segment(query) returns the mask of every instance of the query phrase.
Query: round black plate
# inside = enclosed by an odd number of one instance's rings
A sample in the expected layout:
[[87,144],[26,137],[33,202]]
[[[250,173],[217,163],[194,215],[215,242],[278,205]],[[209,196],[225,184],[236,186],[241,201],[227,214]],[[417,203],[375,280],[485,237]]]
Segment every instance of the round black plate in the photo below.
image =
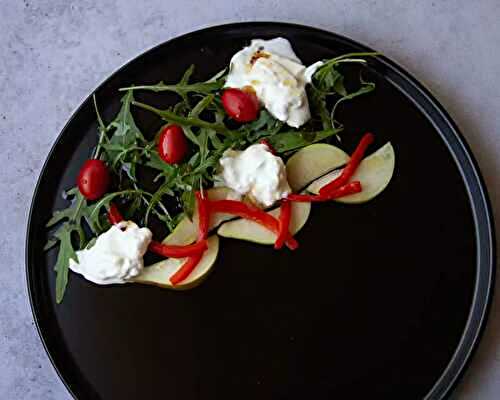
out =
[[[374,149],[390,140],[395,147],[397,159],[395,175],[387,190],[372,202],[357,206],[334,204],[314,205],[310,221],[297,236],[301,248],[293,253],[224,238],[214,273],[197,289],[181,293],[144,286],[97,287],[72,273],[63,305],[54,305],[54,251],[45,254],[42,250],[46,237],[44,225],[54,209],[64,206],[61,191],[73,186],[79,167],[96,141],[96,124],[91,99],[86,100],[67,124],[48,157],[34,194],[27,239],[27,272],[30,297],[39,332],[56,369],[72,394],[81,399],[360,399],[440,399],[449,393],[469,358],[484,325],[494,280],[494,238],[486,191],[476,165],[454,123],[427,90],[394,63],[381,56],[364,74],[377,82],[376,92],[345,105],[337,117],[347,125],[341,146],[350,153],[362,133],[369,130],[377,134]],[[176,81],[191,63],[198,67],[195,78],[204,79],[226,66],[232,54],[254,38],[287,37],[305,64],[351,51],[367,51],[366,47],[334,34],[302,26],[273,23],[250,23],[221,26],[198,31],[167,42],[143,54],[112,75],[95,93],[108,121],[119,106],[118,88],[134,83],[154,83],[160,80]],[[140,127],[151,134],[159,123],[151,114],[137,112]],[[171,95],[144,95],[140,98],[165,106],[175,99]]]

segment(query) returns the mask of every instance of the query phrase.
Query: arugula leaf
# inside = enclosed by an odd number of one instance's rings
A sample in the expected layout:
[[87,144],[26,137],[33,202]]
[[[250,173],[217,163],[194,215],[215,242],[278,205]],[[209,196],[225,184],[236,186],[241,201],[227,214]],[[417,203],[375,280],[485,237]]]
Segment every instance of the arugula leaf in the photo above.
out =
[[168,91],[175,92],[185,100],[186,100],[189,93],[194,93],[207,95],[220,90],[224,84],[224,80],[217,76],[217,79],[209,81],[189,84],[188,81],[194,71],[194,65],[192,65],[184,74],[181,80],[176,84],[166,84],[162,81],[155,85],[146,85],[121,88],[120,91],[145,90],[150,90],[156,92]]
[[202,98],[191,111],[189,114],[190,117],[199,117],[200,114],[208,107],[209,107],[214,100],[215,96],[211,94]]
[[309,96],[308,96],[312,106],[311,109],[313,116],[318,116],[322,123],[322,126],[324,130],[330,129],[332,125],[331,123],[330,112],[327,108],[326,95],[323,93],[312,87],[311,87],[309,91]]
[[284,123],[275,118],[266,110],[262,109],[257,120],[241,126],[239,130],[240,135],[235,137],[236,140],[242,142],[239,144],[250,144],[255,142],[260,138],[274,135],[282,129]]
[[183,115],[184,115],[189,112],[190,109],[191,111],[191,106],[188,100],[183,100],[181,101],[174,105],[175,106],[168,109],[172,111],[176,114]]
[[343,80],[343,76],[337,69],[335,63],[329,67],[321,66],[316,72],[313,76],[313,88],[325,95],[338,93],[335,90],[335,86],[339,80]]
[[199,146],[198,138],[197,137],[190,126],[182,126],[182,129],[186,137],[194,144],[198,146]]
[[316,142],[321,141],[331,136],[339,134],[342,129],[330,129],[326,130],[313,132],[302,132],[292,131],[279,133],[268,138],[268,140],[275,150],[279,153],[283,153],[299,149]]
[[73,247],[72,238],[75,233],[78,239],[78,248],[83,248],[86,243],[86,238],[82,226],[82,219],[88,216],[89,209],[86,201],[79,191],[77,193],[73,189],[65,193],[69,199],[73,199],[71,206],[64,210],[55,212],[52,217],[47,223],[47,227],[52,227],[59,223],[60,225],[48,241],[44,248],[46,250],[51,249],[54,245],[59,244],[59,250],[55,267],[54,267],[57,275],[56,280],[56,299],[57,303],[61,303],[68,280],[68,268],[70,259],[77,261],[76,253]]
[[108,127],[106,127],[103,121],[98,109],[96,97],[94,92],[93,97],[93,99],[94,107],[98,124],[99,137],[97,146],[96,147],[93,156],[94,160],[95,159],[99,158],[100,154],[101,146],[103,145],[104,141],[108,141],[107,135]]
[[[154,210],[155,207],[161,203],[162,196],[166,194],[171,196],[175,195],[172,189],[173,184],[172,181],[166,180],[166,182],[162,185],[160,187],[154,194],[151,199],[146,209],[144,220],[146,225],[147,225],[149,218],[150,213]],[[162,207],[167,217],[170,217],[170,215],[166,209],[167,208]]]
[[213,130],[207,130],[209,138],[213,147],[217,150],[220,150],[224,146],[222,142],[218,137],[216,132]]
[[351,52],[353,53],[348,53],[335,57],[324,62],[324,63],[320,68],[326,66],[338,64],[342,62],[351,62],[366,63],[365,57],[376,57],[382,53],[376,52]]
[[161,158],[156,150],[151,151],[151,152],[149,156],[149,160],[144,163],[144,165],[157,170],[163,172],[167,174],[171,174],[176,167],[170,164],[168,164],[162,159]]
[[357,91],[347,94],[346,94],[338,100],[337,100],[332,109],[330,116],[333,126],[334,120],[334,115],[337,108],[342,102],[353,99],[364,94],[366,94],[372,92],[375,88],[375,83],[371,82],[365,82],[361,77],[360,80],[362,84],[362,85]]
[[63,299],[68,280],[69,261],[72,259],[76,262],[78,262],[78,258],[73,248],[71,241],[71,230],[61,230],[56,234],[60,244],[60,246],[55,268],[57,274],[56,279],[56,301],[59,305]]
[[186,70],[183,75],[180,81],[179,82],[180,85],[184,85],[188,83],[189,81],[189,80],[194,72],[195,68],[195,64],[191,64]]
[[49,250],[57,244],[58,244],[59,240],[54,238],[51,238],[50,240],[49,238],[44,246],[43,251],[47,251]]
[[121,99],[122,106],[116,117],[105,129],[104,133],[112,131],[112,135],[105,141],[108,143],[101,143],[101,146],[105,153],[105,157],[108,162],[108,164],[121,180],[123,179],[122,173],[124,172],[133,182],[137,183],[136,172],[136,164],[141,162],[144,156],[148,154],[154,146],[154,142],[148,143],[140,130],[137,126],[131,111],[131,105],[134,100],[133,91],[128,91]]
[[[214,95],[209,95],[202,98],[189,113],[188,116],[191,118],[196,118],[206,109],[211,105],[214,100]],[[198,138],[194,132],[191,126],[186,125],[182,127],[185,135],[192,142],[199,147],[200,145]]]
[[99,131],[106,131],[107,129],[103,121],[98,109],[96,97],[94,92],[93,97],[93,101],[94,107],[96,114],[97,121],[98,123],[98,127]]
[[228,128],[222,123],[216,122],[209,122],[196,117],[186,117],[180,116],[168,110],[161,110],[149,105],[136,101],[132,101],[132,104],[140,108],[150,111],[154,113],[166,121],[170,123],[175,123],[180,125],[184,127],[185,126],[191,127],[192,126],[202,128],[212,129],[221,134],[226,136],[230,136],[235,133]]
[[224,109],[221,100],[220,96],[216,96],[211,104],[208,108],[208,110],[213,112],[214,116],[215,122],[219,123],[223,123],[226,117],[226,113]]
[[135,121],[131,113],[130,106],[134,99],[132,90],[128,90],[126,94],[121,99],[122,106],[117,116],[113,122],[109,125],[116,128],[113,136],[116,141],[121,140],[121,143],[131,142],[135,139],[145,139],[135,123]]
[[[368,52],[361,52],[359,53],[349,53],[329,60],[319,67],[313,76],[312,83],[309,91],[311,103],[313,106],[313,111],[320,119],[325,130],[330,127],[335,128],[335,120],[334,115],[338,105],[343,102],[370,92],[375,89],[375,84],[370,82],[365,82],[360,78],[361,87],[357,90],[351,93],[346,90],[344,83],[344,77],[338,68],[340,64],[347,63],[358,63],[363,65],[367,63],[366,59],[360,57],[375,57],[380,53]],[[338,97],[330,112],[327,107],[328,99],[331,96]]]
[[62,221],[64,219],[69,219],[73,216],[74,212],[73,208],[68,208],[63,210],[57,211],[54,212],[52,217],[50,219],[46,224],[46,227],[51,227]]
[[181,195],[181,199],[184,213],[191,219],[192,219],[194,213],[195,201],[195,194],[194,190],[190,190],[183,192]]
[[89,224],[94,226],[101,230],[103,229],[101,222],[99,217],[102,211],[106,212],[107,209],[109,209],[111,202],[117,197],[125,197],[129,199],[134,198],[137,196],[141,196],[143,199],[147,196],[148,197],[152,197],[152,195],[144,190],[136,189],[129,189],[111,193],[110,193],[100,199],[100,200],[88,207],[89,212],[87,216],[87,220]]
[[226,67],[218,72],[206,81],[207,82],[212,82],[222,80],[224,83],[225,81],[228,70],[228,68]]
[[347,91],[344,85],[344,78],[342,75],[340,78],[336,80],[333,86],[334,91],[338,94],[342,96],[347,96]]

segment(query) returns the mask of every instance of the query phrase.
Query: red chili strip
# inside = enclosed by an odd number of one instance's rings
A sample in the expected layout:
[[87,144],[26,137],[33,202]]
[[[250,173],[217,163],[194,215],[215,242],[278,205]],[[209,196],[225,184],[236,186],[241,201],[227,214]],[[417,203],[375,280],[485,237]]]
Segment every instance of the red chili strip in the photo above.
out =
[[362,138],[347,164],[344,168],[339,176],[335,179],[326,185],[321,188],[319,192],[320,195],[327,195],[334,190],[337,189],[346,184],[353,175],[362,160],[367,148],[374,140],[374,135],[371,133],[366,133]]
[[108,218],[109,222],[113,225],[117,224],[122,221],[123,221],[123,218],[117,207],[114,203],[111,203],[109,208],[108,211]]
[[319,195],[301,194],[291,194],[287,196],[287,200],[294,202],[323,202],[331,200],[328,197]]
[[[198,234],[198,243],[205,241],[208,233],[208,229],[210,216],[210,209],[209,200],[203,196],[202,191],[197,191],[195,194],[197,201],[198,216],[199,220],[198,227],[199,231]],[[203,251],[197,254],[189,256],[179,270],[175,274],[170,277],[170,281],[174,286],[186,279],[196,267],[200,261],[203,255]]]
[[[265,227],[277,235],[279,235],[279,221],[271,215],[258,208],[250,206],[247,204],[239,201],[231,200],[219,200],[217,201],[210,201],[210,210],[213,212],[220,212],[234,215],[251,220]],[[287,233],[285,242],[288,248],[295,250],[298,246],[298,242],[288,233]]]
[[324,195],[291,194],[287,198],[288,200],[298,202],[321,202],[328,201],[361,192],[362,188],[360,181],[354,181],[335,189],[329,193]]
[[200,253],[193,256],[188,257],[181,267],[169,279],[172,285],[176,285],[183,281],[188,277],[198,264],[202,257],[204,253]]
[[204,252],[208,246],[206,240],[202,240],[192,244],[183,246],[177,245],[168,245],[155,241],[151,241],[148,249],[152,252],[163,257],[182,258],[197,255]]
[[280,207],[279,224],[279,231],[274,247],[276,249],[281,249],[289,233],[289,228],[291,217],[291,203],[285,199],[282,202]]
[[358,193],[362,191],[362,186],[360,181],[353,181],[334,190],[327,194],[328,199],[331,200],[339,198]]

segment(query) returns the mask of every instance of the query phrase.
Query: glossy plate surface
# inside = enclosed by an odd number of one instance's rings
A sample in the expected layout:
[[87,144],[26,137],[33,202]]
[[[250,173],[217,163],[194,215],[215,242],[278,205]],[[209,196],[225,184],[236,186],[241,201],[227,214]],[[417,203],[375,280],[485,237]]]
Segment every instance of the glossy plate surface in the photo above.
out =
[[[301,247],[294,253],[223,238],[215,271],[199,288],[184,293],[137,285],[98,287],[72,273],[63,305],[55,306],[55,251],[44,254],[45,224],[53,210],[65,205],[59,193],[73,185],[80,166],[96,143],[96,124],[91,98],[87,99],[69,121],[52,149],[35,190],[27,237],[27,275],[32,307],[41,337],[54,364],[69,390],[79,399],[349,399],[440,399],[447,395],[464,368],[483,328],[492,291],[494,256],[492,219],[484,186],[474,160],[452,120],[426,90],[400,68],[383,57],[371,63],[364,76],[377,82],[376,92],[344,105],[337,116],[346,126],[341,146],[350,153],[364,131],[376,133],[374,150],[390,140],[396,150],[396,171],[390,186],[373,201],[363,205],[314,204],[309,222],[297,236]],[[206,79],[229,63],[231,55],[254,38],[287,37],[305,64],[347,52],[367,50],[364,46],[334,34],[302,26],[273,23],[249,23],[215,27],[184,35],[148,51],[116,72],[95,91],[107,121],[119,107],[118,88],[135,83],[176,82],[191,63],[197,65],[195,79]],[[149,113],[137,112],[138,126],[151,135],[161,123]],[[138,98],[163,107],[176,100],[173,94],[141,94]]]

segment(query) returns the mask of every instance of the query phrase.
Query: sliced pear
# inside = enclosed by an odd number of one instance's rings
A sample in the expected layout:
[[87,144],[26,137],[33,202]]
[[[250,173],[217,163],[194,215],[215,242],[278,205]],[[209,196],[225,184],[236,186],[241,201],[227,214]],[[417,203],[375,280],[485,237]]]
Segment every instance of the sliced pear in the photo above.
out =
[[197,239],[198,233],[198,229],[196,224],[186,216],[184,216],[175,228],[163,241],[164,244],[173,245],[185,245],[193,243]]
[[[182,219],[176,227],[163,241],[164,244],[175,245],[186,245],[196,241],[198,233],[198,213],[196,207],[195,209],[193,219],[189,219],[187,216]],[[207,190],[207,195],[209,199],[213,201],[227,199],[234,199],[238,198],[238,194],[229,188],[223,187],[218,187]],[[209,227],[209,231],[215,228],[225,221],[226,221],[235,217],[229,214],[218,213],[211,216]]]
[[[394,150],[390,142],[388,142],[374,153],[367,157],[361,162],[351,180],[353,181],[357,180],[360,181],[363,189],[362,192],[352,195],[337,199],[338,202],[353,204],[366,202],[372,199],[382,192],[388,185],[393,175],[395,164],[395,155]],[[336,170],[318,179],[308,186],[307,191],[315,194],[319,193],[320,188],[333,180],[340,174],[341,170]]]
[[[220,226],[217,232],[219,236],[243,240],[261,244],[273,244],[276,240],[276,235],[272,232],[263,227],[257,223],[246,219],[240,219],[227,222]],[[305,224],[308,219],[310,213],[311,205],[310,203],[292,203],[292,212],[290,224],[290,231],[292,235],[296,234]],[[267,212],[277,218],[279,215],[279,208]]]
[[301,190],[314,180],[330,171],[345,165],[349,159],[349,155],[339,148],[332,145],[321,143],[317,143],[305,147],[290,157],[286,164],[287,175],[287,179],[292,191],[296,192]]
[[208,247],[203,256],[198,264],[188,277],[183,281],[175,286],[170,283],[170,278],[184,263],[185,259],[181,259],[169,258],[144,268],[142,272],[132,280],[132,282],[157,286],[170,289],[179,290],[184,290],[192,288],[199,285],[207,276],[212,269],[217,258],[219,247],[219,239],[216,234],[208,238]]

